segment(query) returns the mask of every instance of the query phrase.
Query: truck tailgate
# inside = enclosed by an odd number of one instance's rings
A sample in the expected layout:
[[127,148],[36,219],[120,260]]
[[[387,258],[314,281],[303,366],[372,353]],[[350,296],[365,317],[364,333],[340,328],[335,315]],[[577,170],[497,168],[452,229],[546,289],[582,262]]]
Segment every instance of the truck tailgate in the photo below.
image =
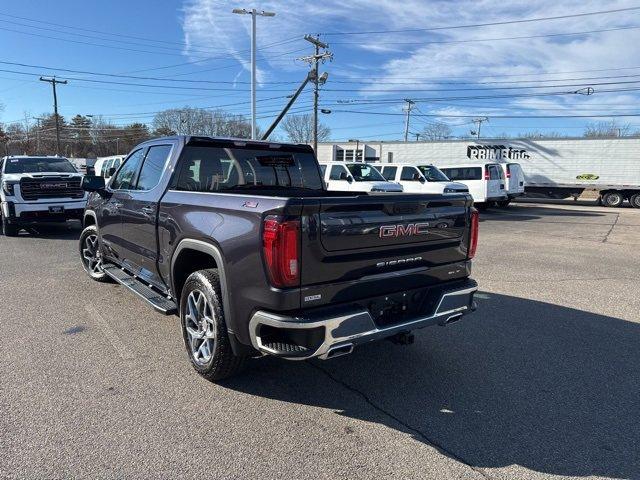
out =
[[302,286],[351,281],[374,275],[419,268],[425,268],[465,261],[467,256],[469,213],[472,199],[466,194],[444,196],[440,195],[409,194],[395,195],[385,194],[354,197],[321,198],[315,206],[308,205],[304,208],[303,217],[301,277]]

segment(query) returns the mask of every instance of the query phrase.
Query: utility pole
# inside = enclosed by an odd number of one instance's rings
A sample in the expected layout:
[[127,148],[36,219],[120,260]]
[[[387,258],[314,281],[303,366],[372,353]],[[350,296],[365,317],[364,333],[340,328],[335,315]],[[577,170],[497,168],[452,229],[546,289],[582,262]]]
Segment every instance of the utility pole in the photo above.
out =
[[489,121],[488,117],[479,117],[481,118],[476,118],[472,120],[472,122],[477,124],[476,137],[478,139],[480,139],[481,130],[481,126],[483,122],[487,122]]
[[60,155],[60,134],[59,119],[57,103],[57,99],[56,84],[65,84],[69,83],[66,80],[62,81],[58,80],[54,77],[50,78],[40,77],[40,81],[43,81],[51,84],[53,91],[54,107],[54,111],[56,131],[56,154]]
[[300,60],[308,62],[311,67],[311,80],[314,84],[313,103],[313,148],[317,155],[318,131],[318,115],[319,93],[319,86],[325,84],[329,74],[326,72],[319,76],[318,65],[320,62],[324,63],[327,59],[332,61],[333,54],[328,51],[329,45],[320,41],[318,36],[306,35],[303,38],[314,45],[314,53],[313,55],[300,58]]
[[233,9],[232,13],[239,14],[250,14],[252,18],[251,55],[251,113],[252,119],[251,138],[255,140],[257,136],[256,113],[256,55],[257,51],[256,44],[256,17],[259,16],[271,17],[275,16],[275,12],[257,11],[255,8],[250,10],[244,9]]
[[406,113],[405,121],[404,140],[406,143],[408,140],[409,130],[410,118],[410,114],[412,109],[415,102],[409,99],[403,99],[406,103],[405,109]]
[[39,154],[40,152],[40,132],[41,124],[40,122],[44,119],[41,117],[33,117],[34,121],[35,119],[37,123],[36,136],[36,152],[34,153]]

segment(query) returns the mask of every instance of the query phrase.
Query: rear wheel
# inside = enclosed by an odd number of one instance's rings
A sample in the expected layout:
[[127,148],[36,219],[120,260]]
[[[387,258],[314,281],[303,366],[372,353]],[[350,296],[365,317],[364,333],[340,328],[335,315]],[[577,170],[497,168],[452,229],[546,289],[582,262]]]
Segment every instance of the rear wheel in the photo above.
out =
[[102,257],[99,246],[98,233],[97,227],[94,225],[90,225],[82,231],[79,241],[79,250],[83,267],[86,273],[93,279],[97,281],[107,281],[109,277],[104,272],[102,268]]
[[497,206],[501,208],[505,208],[508,207],[511,201],[510,199],[506,200],[496,201]]
[[12,237],[17,236],[19,231],[19,227],[18,226],[14,224],[10,224],[7,219],[3,216],[2,219],[2,230],[5,236],[9,236]]
[[635,208],[640,208],[640,193],[637,193],[630,197],[630,204]]
[[216,269],[198,271],[190,275],[187,279],[181,293],[180,312],[184,343],[192,366],[198,373],[210,381],[218,381],[232,376],[240,370],[244,362],[245,357],[235,355],[232,350],[225,322],[219,277]]
[[623,195],[619,192],[615,191],[611,191],[606,193],[602,195],[601,200],[603,205],[607,207],[619,207],[623,204],[624,200]]

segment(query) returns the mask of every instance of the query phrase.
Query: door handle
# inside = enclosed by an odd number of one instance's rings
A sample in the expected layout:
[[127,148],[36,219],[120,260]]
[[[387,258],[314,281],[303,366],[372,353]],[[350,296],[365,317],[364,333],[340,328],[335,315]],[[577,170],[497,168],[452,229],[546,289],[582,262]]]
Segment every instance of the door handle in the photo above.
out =
[[118,202],[113,202],[112,205],[115,209],[120,209],[123,205],[122,203]]
[[153,207],[149,206],[145,206],[141,208],[142,212],[146,214],[152,214],[156,211],[155,210]]

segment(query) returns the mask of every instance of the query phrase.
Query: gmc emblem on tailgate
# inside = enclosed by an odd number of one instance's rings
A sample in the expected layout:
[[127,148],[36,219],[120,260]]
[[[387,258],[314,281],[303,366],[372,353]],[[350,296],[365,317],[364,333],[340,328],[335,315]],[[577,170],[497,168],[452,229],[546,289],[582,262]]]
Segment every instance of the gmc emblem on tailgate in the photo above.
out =
[[428,233],[429,223],[424,223],[413,223],[405,225],[400,224],[396,225],[389,225],[381,226],[379,230],[379,238],[409,236],[424,235]]

